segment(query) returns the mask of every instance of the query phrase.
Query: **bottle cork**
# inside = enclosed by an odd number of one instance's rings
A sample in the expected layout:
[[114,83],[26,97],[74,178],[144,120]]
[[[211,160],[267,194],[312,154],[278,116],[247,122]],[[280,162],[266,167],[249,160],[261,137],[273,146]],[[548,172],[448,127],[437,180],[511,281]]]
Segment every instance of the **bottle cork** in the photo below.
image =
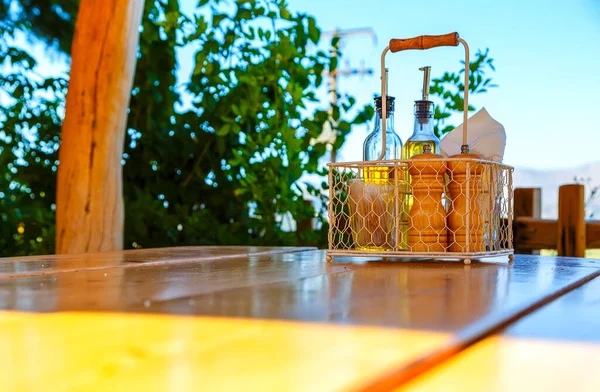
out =
[[413,203],[409,213],[408,244],[410,252],[445,252],[447,247],[446,211],[442,203],[444,190],[444,175],[448,169],[442,155],[431,153],[431,146],[425,144],[423,153],[413,156],[410,160],[408,166],[413,194]]
[[485,251],[484,232],[485,221],[483,216],[482,203],[482,175],[485,167],[480,162],[472,161],[472,159],[482,159],[478,155],[467,153],[462,153],[449,157],[462,159],[448,161],[448,168],[450,179],[448,190],[451,203],[448,215],[448,243],[450,252],[480,252]]

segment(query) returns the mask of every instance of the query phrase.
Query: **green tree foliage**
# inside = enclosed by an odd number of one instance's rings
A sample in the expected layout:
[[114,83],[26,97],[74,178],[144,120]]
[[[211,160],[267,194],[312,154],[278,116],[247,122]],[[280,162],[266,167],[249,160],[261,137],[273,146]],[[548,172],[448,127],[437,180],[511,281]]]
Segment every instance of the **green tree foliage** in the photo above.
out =
[[[322,71],[335,68],[328,55],[315,49],[321,34],[313,17],[291,13],[282,0],[201,0],[195,15],[182,15],[177,0],[147,0],[141,29],[138,61],[130,105],[123,163],[126,218],[125,246],[141,247],[194,244],[267,244],[271,245],[324,244],[327,236],[322,232],[295,233],[284,229],[286,220],[301,221],[315,217],[323,222],[322,213],[304,201],[306,193],[322,199],[322,190],[302,181],[305,174],[322,174],[317,161],[325,154],[326,146],[315,141],[327,121],[335,122],[338,135],[335,148],[341,146],[352,125],[367,121],[374,114],[370,108],[355,110],[353,97],[340,97],[332,115],[319,108],[316,93],[322,82]],[[0,181],[1,255],[52,253],[54,238],[54,202],[58,144],[66,87],[64,79],[44,79],[35,73],[35,60],[24,51],[10,45],[16,31],[24,31],[60,50],[70,47],[76,8],[74,2],[19,0],[20,11],[0,17],[2,39],[0,56],[13,64],[1,75],[0,90],[11,102],[0,109],[1,168]],[[177,80],[177,51],[186,47],[195,48],[194,69],[187,83]],[[42,27],[32,28],[36,8],[53,10],[58,16]],[[9,0],[0,0],[5,7]]]
[[69,53],[74,31],[75,20],[79,3],[79,0],[0,0],[0,22],[4,27],[9,28],[8,24],[32,33],[29,38],[37,39],[47,44],[50,49],[54,49],[65,53]]
[[[454,113],[462,113],[464,108],[464,98],[463,100],[465,62],[461,60],[461,68],[456,72],[445,72],[442,77],[433,79],[430,89],[430,95],[437,103],[434,114],[434,131],[437,136],[440,137],[454,129],[455,125],[446,124],[446,122]],[[473,61],[470,61],[469,68],[469,96],[485,93],[487,89],[498,87],[493,82],[491,77],[486,77],[486,72],[490,71],[495,71],[493,60],[489,55],[489,48],[484,52],[478,50]],[[469,104],[468,111],[475,111],[475,107]]]
[[55,175],[57,168],[57,153],[59,142],[59,135],[67,83],[65,79],[57,78],[42,78],[35,71],[37,65],[35,59],[26,52],[10,45],[11,39],[18,30],[24,28],[22,23],[1,23],[0,28],[0,59],[4,59],[3,66],[8,71],[0,73],[0,255],[14,255],[32,253],[42,253],[53,250],[54,244]]

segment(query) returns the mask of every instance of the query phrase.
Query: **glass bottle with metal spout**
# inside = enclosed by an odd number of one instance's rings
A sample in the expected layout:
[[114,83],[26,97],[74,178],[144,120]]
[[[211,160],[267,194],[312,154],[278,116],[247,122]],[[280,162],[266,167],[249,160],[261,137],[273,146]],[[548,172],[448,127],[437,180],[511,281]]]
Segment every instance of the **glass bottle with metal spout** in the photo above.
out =
[[414,131],[412,135],[407,141],[403,149],[402,158],[407,160],[417,154],[423,153],[423,147],[427,145],[431,146],[432,153],[438,153],[440,140],[434,133],[433,122],[434,104],[429,99],[429,91],[430,71],[431,67],[428,66],[420,68],[424,73],[422,100],[415,101],[415,110]]

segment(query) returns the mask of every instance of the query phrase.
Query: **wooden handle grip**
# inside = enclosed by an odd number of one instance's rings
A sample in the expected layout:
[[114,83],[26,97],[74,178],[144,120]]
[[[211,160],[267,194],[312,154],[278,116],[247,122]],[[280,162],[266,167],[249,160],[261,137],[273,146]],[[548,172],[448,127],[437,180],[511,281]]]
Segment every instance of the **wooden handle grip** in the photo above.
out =
[[389,44],[390,52],[396,52],[406,50],[420,50],[429,49],[434,47],[447,46],[458,46],[458,40],[459,36],[457,32],[453,32],[445,35],[432,36],[424,35],[412,38],[404,39],[391,39]]

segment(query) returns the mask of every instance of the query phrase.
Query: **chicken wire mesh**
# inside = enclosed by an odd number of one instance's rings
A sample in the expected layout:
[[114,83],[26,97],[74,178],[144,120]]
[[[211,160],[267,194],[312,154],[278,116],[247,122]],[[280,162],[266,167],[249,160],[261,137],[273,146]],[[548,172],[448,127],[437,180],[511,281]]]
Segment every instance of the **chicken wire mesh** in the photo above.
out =
[[334,255],[357,255],[362,256],[463,258],[493,256],[512,253],[512,168],[495,162],[466,158],[379,161],[329,164],[329,258]]

